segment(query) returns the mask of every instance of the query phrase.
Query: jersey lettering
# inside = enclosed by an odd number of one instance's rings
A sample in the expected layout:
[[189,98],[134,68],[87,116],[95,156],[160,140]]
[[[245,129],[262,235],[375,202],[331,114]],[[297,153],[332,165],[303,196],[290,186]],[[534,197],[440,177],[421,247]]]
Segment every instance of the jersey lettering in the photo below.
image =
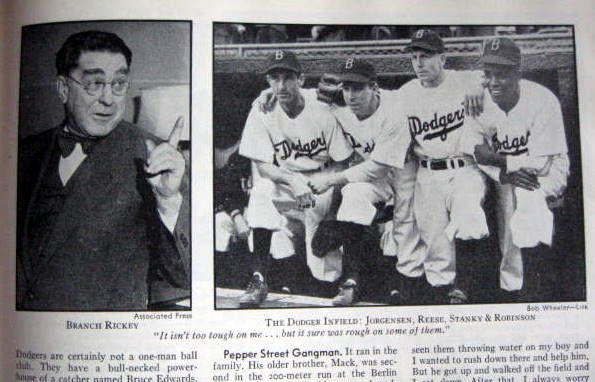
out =
[[372,153],[375,147],[375,143],[373,140],[370,144],[370,142],[366,142],[364,149],[364,153]]
[[423,121],[416,116],[409,116],[408,121],[409,129],[411,134],[414,138],[420,135],[424,135],[422,140],[431,140],[440,137],[441,141],[446,141],[448,134],[458,129],[463,125],[465,116],[465,111],[463,107],[462,109],[443,115],[439,117],[437,113],[434,113],[434,118],[428,121]]
[[425,30],[423,29],[421,29],[416,32],[416,37],[417,39],[421,39],[423,37]]
[[497,51],[499,49],[500,45],[500,39],[493,39],[491,43],[491,50],[493,51]]
[[284,55],[283,51],[279,50],[278,49],[275,53],[275,59],[278,61],[283,59]]
[[494,134],[492,138],[492,144],[495,151],[501,154],[506,155],[512,155],[514,156],[523,154],[528,152],[528,144],[530,133],[529,131],[523,136],[510,138],[509,135],[505,135],[504,140],[499,140],[497,134]]
[[348,141],[353,149],[356,149],[361,147],[361,144],[349,133],[345,131],[343,131],[343,133],[345,137]]
[[[343,133],[345,137],[348,141],[353,149],[355,149],[362,148],[362,144],[357,141],[353,135],[348,132],[344,131],[343,132]],[[366,153],[372,153],[375,147],[375,143],[372,139],[372,141],[367,141],[363,147],[363,152]]]
[[326,140],[324,136],[310,140],[310,142],[302,143],[302,141],[298,139],[297,143],[292,142],[285,140],[274,144],[274,150],[279,156],[279,160],[285,160],[289,158],[293,155],[295,159],[302,157],[307,157],[311,158],[323,151],[327,150]]

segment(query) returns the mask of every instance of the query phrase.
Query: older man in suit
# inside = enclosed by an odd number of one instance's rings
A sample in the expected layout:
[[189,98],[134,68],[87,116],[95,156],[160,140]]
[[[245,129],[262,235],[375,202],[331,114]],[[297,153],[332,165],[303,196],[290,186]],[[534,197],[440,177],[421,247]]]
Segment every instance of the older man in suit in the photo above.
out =
[[19,147],[18,179],[17,310],[145,310],[148,304],[150,276],[155,268],[162,270],[174,287],[189,288],[190,271],[188,227],[189,216],[185,177],[185,161],[177,147],[183,121],[178,120],[168,140],[162,142],[143,135],[136,127],[122,120],[129,83],[129,75],[132,53],[121,38],[112,33],[89,31],[71,35],[56,55],[57,80],[56,87],[65,110],[65,120],[59,126],[23,140]]

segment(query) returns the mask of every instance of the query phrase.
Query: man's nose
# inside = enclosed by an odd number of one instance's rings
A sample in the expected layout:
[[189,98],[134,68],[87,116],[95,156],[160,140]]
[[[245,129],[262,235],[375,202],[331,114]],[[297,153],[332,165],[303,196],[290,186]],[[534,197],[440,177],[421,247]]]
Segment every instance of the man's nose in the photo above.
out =
[[282,79],[278,81],[278,85],[279,89],[283,90],[284,89],[287,87],[287,81],[283,79]]
[[495,85],[499,85],[500,83],[499,79],[494,76],[489,76],[488,79],[488,84],[493,86]]
[[99,101],[100,99],[100,102],[106,105],[110,105],[113,103],[114,97],[113,93],[112,84],[110,83],[105,83],[101,91]]

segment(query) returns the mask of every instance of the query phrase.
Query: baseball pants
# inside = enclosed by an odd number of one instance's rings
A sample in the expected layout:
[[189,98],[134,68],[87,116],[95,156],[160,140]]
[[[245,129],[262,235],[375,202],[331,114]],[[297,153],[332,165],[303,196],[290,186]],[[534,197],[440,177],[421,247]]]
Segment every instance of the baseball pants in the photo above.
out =
[[[342,266],[340,253],[332,253],[322,258],[314,257],[311,246],[312,239],[319,225],[325,218],[331,209],[333,190],[331,189],[320,195],[316,195],[316,203],[315,207],[300,210],[297,206],[296,200],[290,188],[282,184],[276,184],[268,179],[259,178],[251,189],[249,202],[246,214],[247,220],[251,228],[263,228],[273,231],[273,236],[271,240],[271,253],[275,259],[284,258],[295,254],[295,247],[291,242],[304,236],[306,247],[306,256],[307,264],[313,276],[319,280],[332,282],[340,278]],[[304,235],[297,231],[295,221],[301,221],[303,225]]]
[[431,285],[436,287],[454,284],[456,276],[455,238],[466,240],[471,239],[481,239],[489,235],[485,214],[482,205],[486,190],[485,178],[475,164],[468,164],[464,167],[434,170],[420,166],[417,175],[414,203],[414,211],[422,239],[428,247],[424,268],[427,280]]

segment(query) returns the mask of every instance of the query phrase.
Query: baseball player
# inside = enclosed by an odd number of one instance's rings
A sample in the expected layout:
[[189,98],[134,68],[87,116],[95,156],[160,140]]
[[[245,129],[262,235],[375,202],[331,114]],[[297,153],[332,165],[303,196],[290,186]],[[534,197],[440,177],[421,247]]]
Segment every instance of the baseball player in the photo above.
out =
[[519,48],[511,39],[498,37],[486,41],[481,59],[487,81],[487,86],[490,97],[486,97],[484,113],[476,119],[478,129],[489,143],[469,147],[467,151],[473,154],[486,173],[497,182],[498,198],[498,224],[500,247],[503,256],[500,268],[500,285],[503,290],[511,292],[520,291],[519,298],[523,301],[550,301],[555,298],[555,283],[556,255],[551,247],[554,226],[553,215],[548,206],[548,200],[556,199],[563,194],[569,173],[569,162],[560,103],[554,94],[544,87],[531,81],[520,79],[521,55]]
[[[387,166],[401,168],[405,165],[406,154],[413,140],[413,150],[419,162],[415,189],[414,212],[422,239],[428,247],[424,268],[427,281],[432,285],[438,302],[462,303],[468,301],[470,292],[474,289],[478,241],[488,236],[488,229],[482,205],[486,189],[485,181],[472,156],[466,154],[459,148],[461,136],[471,133],[465,124],[466,114],[464,100],[470,89],[481,88],[481,77],[479,73],[444,70],[445,58],[443,41],[434,31],[422,29],[416,32],[409,47],[412,65],[417,77],[399,89],[397,112],[401,113],[409,129],[395,129],[391,139],[383,141],[373,152],[370,159],[357,166],[325,178],[318,177],[310,182],[315,191],[322,192],[332,185],[378,178],[386,174]],[[476,141],[480,142],[482,137],[477,137]],[[457,257],[455,263],[455,246]]]
[[325,268],[325,260],[312,255],[311,239],[318,225],[328,213],[332,198],[332,190],[315,196],[307,184],[308,178],[312,174],[333,172],[335,167],[344,168],[352,153],[352,149],[333,116],[325,110],[320,103],[303,97],[299,90],[304,80],[300,63],[294,53],[286,50],[278,50],[268,57],[265,70],[266,78],[280,106],[266,115],[253,106],[247,119],[240,144],[239,154],[252,160],[254,179],[246,215],[249,225],[253,228],[254,254],[253,278],[239,301],[241,306],[255,306],[263,302],[267,294],[267,264],[273,231],[285,231],[291,236],[289,220],[301,220],[304,224],[307,263],[313,275],[321,280],[337,278],[333,271]]
[[[394,240],[394,245],[385,245],[384,250],[385,254],[395,256],[390,251],[398,252],[397,271],[404,276],[400,290],[404,297],[409,295],[406,291],[420,288],[408,288],[423,276],[423,265],[426,249],[421,239],[413,217],[412,203],[417,165],[414,161],[406,161],[403,169],[394,168],[389,171],[386,177],[370,182],[359,182],[349,183],[342,187],[342,200],[337,215],[337,221],[341,222],[344,239],[343,249],[344,253],[343,263],[344,281],[337,296],[333,300],[333,305],[352,305],[357,298],[357,293],[363,256],[370,252],[365,246],[366,242],[361,239],[377,214],[377,205],[386,203],[394,197],[394,213],[392,227],[388,233],[388,240]],[[346,137],[361,160],[369,159],[377,144],[387,138],[395,128],[402,128],[395,116],[394,109],[396,93],[378,89],[375,68],[368,62],[357,58],[350,57],[343,62],[339,71],[343,98],[348,107],[332,107],[332,111],[342,127]],[[405,297],[401,303],[411,303],[414,299]]]

